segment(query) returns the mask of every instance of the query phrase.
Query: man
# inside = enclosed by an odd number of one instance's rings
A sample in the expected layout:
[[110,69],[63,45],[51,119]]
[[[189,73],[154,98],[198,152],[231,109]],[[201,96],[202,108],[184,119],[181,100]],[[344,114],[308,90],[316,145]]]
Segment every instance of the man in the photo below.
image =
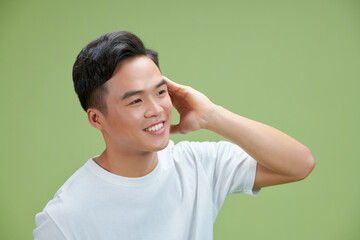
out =
[[[88,44],[79,54],[73,67],[73,77],[75,90],[91,125],[102,132],[106,145],[103,153],[88,160],[58,191],[42,212],[36,215],[36,228],[33,233],[36,239],[213,239],[213,224],[226,196],[234,192],[255,195],[262,187],[296,181],[305,178],[314,168],[314,159],[309,149],[289,136],[271,127],[235,114],[211,102],[206,96],[190,87],[178,84],[163,76],[160,71],[156,52],[145,48],[141,40],[131,33],[124,31],[119,31],[106,34]],[[175,145],[169,138],[170,133],[187,133],[200,129],[208,129],[230,140],[232,142],[181,142]],[[171,125],[171,113],[174,105],[180,115],[180,122],[176,125]]]

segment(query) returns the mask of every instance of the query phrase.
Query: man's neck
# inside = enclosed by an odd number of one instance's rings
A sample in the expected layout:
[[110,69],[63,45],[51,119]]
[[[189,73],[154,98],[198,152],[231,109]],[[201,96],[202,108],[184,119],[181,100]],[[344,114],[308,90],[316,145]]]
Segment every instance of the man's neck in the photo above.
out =
[[142,177],[148,174],[153,171],[157,164],[158,160],[157,152],[137,153],[129,154],[131,153],[123,153],[114,151],[110,151],[106,149],[99,157],[93,159],[97,164],[106,170],[117,175],[125,177],[131,177],[133,178],[138,177]]

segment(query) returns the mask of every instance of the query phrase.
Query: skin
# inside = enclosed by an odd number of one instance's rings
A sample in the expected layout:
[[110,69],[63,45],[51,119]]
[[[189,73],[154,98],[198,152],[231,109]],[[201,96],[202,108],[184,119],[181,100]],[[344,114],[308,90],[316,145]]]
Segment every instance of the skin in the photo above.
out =
[[[160,71],[148,57],[143,56],[126,60],[117,67],[112,77],[106,84],[108,91],[106,98],[108,114],[104,115],[96,109],[87,109],[90,124],[102,131],[106,144],[106,149],[95,161],[106,170],[119,175],[129,177],[141,177],[151,172],[157,164],[157,156],[156,152],[166,147],[169,140],[169,134],[184,134],[201,129],[208,129],[228,139],[242,148],[258,161],[254,189],[259,189],[263,187],[301,180],[310,174],[315,164],[311,151],[305,146],[284,133],[267,125],[241,116],[231,112],[211,102],[206,96],[192,88],[178,84],[161,75]],[[142,130],[148,126],[161,120],[165,121],[165,131],[158,135],[152,135]],[[170,125],[172,106],[180,113],[180,122],[176,125]],[[119,100],[127,91],[144,91],[121,101]],[[155,87],[163,80],[167,82],[160,87]],[[136,101],[135,105],[129,103]]]
[[291,182],[297,181],[303,179],[310,174],[315,165],[315,161],[311,152],[308,148],[294,139],[282,132],[265,124],[246,118],[231,112],[220,106],[213,103],[203,94],[190,87],[178,84],[166,78],[168,85],[168,90],[174,106],[178,111],[180,115],[180,124],[171,127],[171,133],[179,133],[183,134],[201,129],[207,129],[216,133],[228,139],[242,148],[258,162],[254,186],[253,189],[259,189],[263,187]]
[[[103,168],[115,174],[127,177],[141,177],[151,172],[155,167],[158,161],[156,152],[165,148],[169,141],[169,136],[172,107],[171,99],[168,94],[166,83],[163,78],[159,70],[150,58],[143,56],[128,59],[122,62],[115,70],[113,75],[105,84],[108,92],[105,97],[107,108],[107,114],[105,115],[97,109],[91,108],[87,110],[88,117],[90,124],[102,132],[106,145],[105,151],[98,157],[93,159]],[[165,121],[163,134],[158,135],[151,134],[143,130],[149,126],[162,121]],[[165,83],[157,87],[161,82]],[[124,99],[124,95],[129,96]]]

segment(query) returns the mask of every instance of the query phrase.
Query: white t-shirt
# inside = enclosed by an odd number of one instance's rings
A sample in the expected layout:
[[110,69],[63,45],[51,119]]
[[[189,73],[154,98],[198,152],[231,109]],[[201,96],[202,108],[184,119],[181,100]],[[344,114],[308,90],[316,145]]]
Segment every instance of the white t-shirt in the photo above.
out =
[[54,197],[35,218],[37,227],[33,233],[35,239],[45,240],[54,239],[82,240],[86,239],[103,240],[123,239],[136,240],[160,240],[199,239],[204,240],[213,239],[213,224],[226,196],[234,192],[254,195],[258,193],[252,190],[255,177],[257,162],[238,146],[229,142],[181,142],[175,145],[171,140],[164,150],[158,152],[158,164],[152,172],[145,176],[137,178],[127,178],[110,173],[101,167],[91,158],[78,170],[74,173],[56,193]]

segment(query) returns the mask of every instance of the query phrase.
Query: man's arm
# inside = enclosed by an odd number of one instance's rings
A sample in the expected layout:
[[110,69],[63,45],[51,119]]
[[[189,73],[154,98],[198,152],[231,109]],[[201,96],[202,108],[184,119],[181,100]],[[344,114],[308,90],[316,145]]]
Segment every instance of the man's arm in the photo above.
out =
[[36,214],[35,218],[36,226],[37,226],[33,233],[34,240],[49,240],[47,239],[56,240],[66,240],[66,238],[64,234],[55,222],[49,215],[47,212],[44,211],[37,214]]
[[279,184],[300,180],[306,177],[312,170],[314,166],[314,160],[311,151],[305,146],[289,136],[278,130],[269,126],[235,114],[219,106],[215,106],[215,110],[211,115],[206,128],[232,141],[240,146],[251,156],[258,161],[256,176],[254,185],[254,189]]
[[174,106],[178,111],[180,115],[180,123],[172,127],[171,132],[184,134],[191,131],[195,131],[199,129],[208,129],[228,139],[241,147],[258,162],[254,186],[255,190],[263,187],[301,180],[307,176],[312,170],[315,164],[313,156],[310,150],[305,146],[289,136],[274,128],[259,122],[240,116],[212,103],[206,96],[190,87],[184,86],[171,81],[165,77],[168,83],[168,90]]

